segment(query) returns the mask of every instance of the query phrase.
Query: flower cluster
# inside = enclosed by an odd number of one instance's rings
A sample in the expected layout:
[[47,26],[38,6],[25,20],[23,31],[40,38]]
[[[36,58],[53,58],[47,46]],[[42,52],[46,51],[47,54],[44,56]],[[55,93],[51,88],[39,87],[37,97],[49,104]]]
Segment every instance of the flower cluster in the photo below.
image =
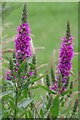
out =
[[[22,21],[21,25],[18,27],[18,31],[15,41],[15,51],[16,55],[15,56],[16,62],[16,66],[14,71],[16,72],[14,73],[17,73],[20,65],[26,58],[28,58],[32,57],[32,51],[31,42],[31,38],[30,33],[31,35],[30,28],[30,27],[28,23],[27,18],[28,17],[27,14],[27,8],[26,4],[24,4],[23,13],[22,12],[22,17],[21,21]],[[13,76],[12,73],[12,71],[8,72],[7,71],[6,77],[7,75],[6,79],[8,80],[11,80]],[[30,71],[29,74],[31,77],[33,74],[33,72],[29,70]],[[22,74],[22,78],[24,79],[28,76],[23,75]]]
[[[56,77],[56,81],[54,82],[52,86],[50,86],[50,90],[54,90],[59,93],[61,94],[62,92],[66,90],[66,87],[65,87],[67,84],[70,74],[70,72],[72,68],[72,64],[71,60],[73,59],[74,55],[73,41],[74,37],[71,35],[70,30],[69,21],[67,24],[67,30],[66,37],[65,35],[62,39],[63,43],[62,41],[59,57],[60,61],[59,60],[58,69],[58,74],[62,76],[61,77],[59,80],[59,76]],[[60,84],[62,85],[59,85]]]
[[[16,66],[15,71],[17,74],[20,65],[26,58],[30,58],[32,55],[31,41],[30,32],[30,27],[27,21],[26,23],[22,23],[18,28],[18,32],[17,37],[15,41],[15,46],[16,60]],[[7,71],[6,78],[8,80],[12,80],[13,77],[12,72],[12,71],[8,72]],[[29,74],[31,77],[33,74],[33,73],[31,70]],[[24,79],[28,76],[24,76],[23,74],[22,78]]]
[[32,50],[31,45],[30,41],[31,43],[30,31],[30,27],[28,23],[28,22],[21,24],[18,28],[18,32],[17,37],[15,41],[16,57],[16,58],[19,63],[23,61],[24,61],[24,59],[32,56]]
[[72,62],[71,61],[74,55],[74,49],[72,44],[73,42],[73,38],[74,38],[71,34],[68,40],[67,40],[66,36],[62,38],[63,41],[61,46],[60,53],[59,58],[60,56],[60,61],[58,67],[58,71],[60,75],[61,73],[62,77],[62,83],[66,84],[67,81],[66,81],[69,76],[70,76],[70,72],[72,67]]
[[8,80],[12,80],[12,72],[11,71],[7,71],[6,74],[6,79]]

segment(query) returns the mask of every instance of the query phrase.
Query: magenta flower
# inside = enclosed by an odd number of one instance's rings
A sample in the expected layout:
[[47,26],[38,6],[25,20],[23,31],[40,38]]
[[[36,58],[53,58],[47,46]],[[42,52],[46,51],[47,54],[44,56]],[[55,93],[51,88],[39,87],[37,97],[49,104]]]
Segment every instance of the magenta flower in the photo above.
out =
[[52,86],[50,86],[50,90],[58,91],[58,82],[56,80]]
[[74,38],[71,34],[68,40],[67,40],[66,36],[62,38],[64,39],[62,39],[63,41],[61,45],[60,54],[59,56],[60,60],[58,67],[58,73],[62,75],[62,83],[66,84],[66,79],[67,81],[68,76],[70,76],[70,72],[72,68],[72,62],[71,61],[74,55],[73,41],[73,37]]
[[31,35],[30,27],[27,20],[28,17],[27,12],[27,7],[25,3],[24,5],[22,14],[21,23],[21,24],[18,28],[18,32],[15,42],[15,50],[16,54],[17,64],[18,64],[25,60],[25,58],[28,58],[32,56],[32,49],[31,44],[31,40],[30,33]]
[[[66,37],[65,35],[62,39],[63,42],[62,42],[59,56],[60,60],[58,66],[58,74],[61,75],[60,81],[59,80],[59,76],[56,77],[56,81],[54,82],[52,86],[50,86],[50,90],[53,90],[61,94],[63,91],[66,91],[66,87],[65,87],[68,81],[69,75],[70,77],[70,72],[72,68],[72,60],[74,56],[74,54],[73,41],[74,37],[71,35],[70,30],[69,21],[67,24],[67,30]],[[59,83],[60,85],[59,81],[60,83],[61,81],[61,88],[59,88]]]
[[8,80],[12,80],[12,72],[11,71],[7,71],[6,74],[6,79]]
[[29,74],[31,76],[35,73],[32,71],[30,71]]
[[[16,60],[16,66],[14,70],[17,74],[18,73],[19,67],[22,62],[27,58],[30,58],[32,55],[31,38],[30,33],[31,35],[30,28],[30,27],[28,23],[27,18],[28,17],[27,14],[27,7],[25,3],[24,5],[21,21],[21,25],[18,27],[17,31],[18,31],[15,41],[15,46]],[[13,70],[11,70],[10,74],[9,72],[6,74],[7,78],[7,80],[11,80],[11,74],[12,76],[12,77],[16,78],[16,74],[14,77],[11,72],[13,72]],[[25,78],[26,78],[26,75],[23,75],[20,77]]]
[[15,41],[16,57],[17,61],[20,62],[24,61],[24,59],[32,56],[32,52],[31,43],[30,31],[30,27],[27,21],[26,23],[24,23],[18,27],[18,32],[17,37]]

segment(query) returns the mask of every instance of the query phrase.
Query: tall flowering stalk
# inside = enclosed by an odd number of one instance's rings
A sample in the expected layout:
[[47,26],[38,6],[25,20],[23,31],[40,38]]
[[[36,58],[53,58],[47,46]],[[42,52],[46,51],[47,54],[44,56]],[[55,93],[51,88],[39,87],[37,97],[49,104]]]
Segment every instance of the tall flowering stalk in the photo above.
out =
[[[73,42],[73,38],[74,38],[71,33],[70,30],[70,25],[68,20],[67,25],[66,37],[65,35],[62,39],[62,41],[59,57],[60,59],[58,67],[58,73],[60,77],[57,77],[55,82],[54,82],[53,86],[50,87],[51,90],[59,91],[61,93],[66,90],[66,87],[65,87],[68,81],[70,74],[70,72],[72,68],[72,62],[71,62],[73,58],[74,54]],[[60,85],[61,89],[59,89],[59,87]]]
[[62,79],[62,83],[65,84],[66,84],[67,80],[70,75],[70,72],[72,68],[72,64],[71,60],[72,60],[74,55],[73,40],[74,37],[72,36],[70,32],[70,27],[69,22],[68,20],[67,26],[66,37],[65,35],[62,39],[63,41],[61,45],[60,54],[59,56],[60,60],[58,67],[58,71],[60,75],[61,73]]
[[24,6],[22,17],[22,23],[18,28],[18,33],[15,41],[15,45],[16,57],[18,63],[20,63],[26,59],[24,58],[28,58],[32,56],[31,40],[30,33],[30,27],[27,20],[27,12],[26,3]]
[[[16,61],[15,59],[16,63],[16,67],[15,72],[17,72],[21,63],[27,58],[28,58],[32,57],[32,53],[31,40],[31,35],[30,37],[31,32],[29,24],[27,20],[28,16],[27,15],[27,7],[25,3],[24,6],[22,15],[21,24],[18,28],[18,32],[15,40],[15,57]],[[10,68],[10,71],[6,73],[6,78],[7,80],[11,80],[13,77],[12,71]],[[32,76],[32,71],[29,72],[30,76]],[[23,80],[26,76],[22,76]]]

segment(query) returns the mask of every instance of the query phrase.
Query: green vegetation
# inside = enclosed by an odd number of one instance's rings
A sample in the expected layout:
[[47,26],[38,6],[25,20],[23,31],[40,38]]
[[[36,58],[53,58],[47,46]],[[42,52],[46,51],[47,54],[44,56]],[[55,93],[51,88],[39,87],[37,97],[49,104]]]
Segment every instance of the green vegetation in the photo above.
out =
[[[39,65],[47,63],[51,64],[50,65],[57,66],[58,62],[58,52],[60,48],[61,38],[65,35],[66,27],[67,20],[69,20],[71,25],[71,31],[73,36],[75,37],[74,42],[74,49],[76,53],[78,50],[78,12],[78,3],[53,3],[55,2],[49,3],[38,3],[32,2],[34,3],[28,3],[28,20],[32,30],[32,36],[33,42],[35,47],[45,47],[45,49],[44,50],[40,50],[37,52],[36,52],[38,64]],[[23,5],[23,3],[6,3],[7,6],[12,8],[8,11],[4,12],[3,21],[4,28],[3,31],[3,42],[8,42],[8,44],[3,44],[3,50],[11,49],[14,48],[14,42],[11,41],[12,37],[16,36],[17,30],[17,26],[19,26],[21,22],[21,16]],[[73,71],[72,80],[74,80],[77,78],[78,68],[78,57],[76,54],[73,60]],[[6,62],[3,62],[3,73],[5,73],[7,66],[8,68],[8,62],[6,65]],[[46,72],[44,71],[46,70],[51,68],[49,66],[41,69],[40,72],[42,73]],[[2,56],[6,56],[10,58],[11,53],[7,53]],[[40,93],[42,94],[39,89],[38,88],[38,93]],[[41,95],[39,94],[37,98]],[[55,55],[52,54],[55,53]],[[7,27],[4,26],[6,25]],[[56,65],[55,64],[56,62]]]

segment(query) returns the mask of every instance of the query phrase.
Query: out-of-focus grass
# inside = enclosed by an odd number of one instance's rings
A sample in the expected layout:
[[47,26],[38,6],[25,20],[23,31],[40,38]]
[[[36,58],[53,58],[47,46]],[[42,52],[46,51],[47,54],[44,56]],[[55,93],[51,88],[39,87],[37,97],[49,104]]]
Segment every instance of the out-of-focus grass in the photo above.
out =
[[[61,39],[65,34],[66,30],[66,26],[67,20],[69,20],[71,25],[71,31],[74,37],[75,37],[74,42],[74,49],[76,53],[78,50],[78,14],[78,3],[57,3],[51,2],[53,3],[46,2],[48,3],[28,3],[28,20],[31,27],[31,32],[34,36],[32,37],[35,47],[42,46],[46,47],[45,48],[45,50],[42,50],[36,53],[37,57],[38,65],[46,63],[50,63],[51,65],[50,61],[52,57],[51,57],[53,53],[53,50],[59,51],[60,47]],[[6,41],[6,39],[11,37],[16,36],[17,30],[17,25],[18,27],[21,21],[21,15],[22,11],[23,3],[6,3],[11,6],[16,6],[14,5],[19,4],[19,6],[13,10],[10,14],[5,15],[3,21],[3,25],[6,23],[11,23],[10,27],[5,28],[3,31],[3,38],[6,34],[7,35],[5,39],[2,41]],[[78,59],[77,55],[76,55],[73,60],[73,70],[74,73],[71,79],[76,78],[78,71]],[[12,42],[8,43],[10,44],[3,45],[3,49],[15,48],[14,47],[14,43]],[[49,69],[49,67],[46,68],[46,67],[39,71],[43,73],[46,70],[44,69]],[[58,52],[56,52],[56,61],[58,58]],[[3,65],[5,69],[6,64],[3,64]],[[5,54],[8,56],[9,58],[9,54]],[[40,94],[36,97],[38,98]],[[40,93],[40,91],[37,92]],[[4,70],[3,71],[4,73]]]

